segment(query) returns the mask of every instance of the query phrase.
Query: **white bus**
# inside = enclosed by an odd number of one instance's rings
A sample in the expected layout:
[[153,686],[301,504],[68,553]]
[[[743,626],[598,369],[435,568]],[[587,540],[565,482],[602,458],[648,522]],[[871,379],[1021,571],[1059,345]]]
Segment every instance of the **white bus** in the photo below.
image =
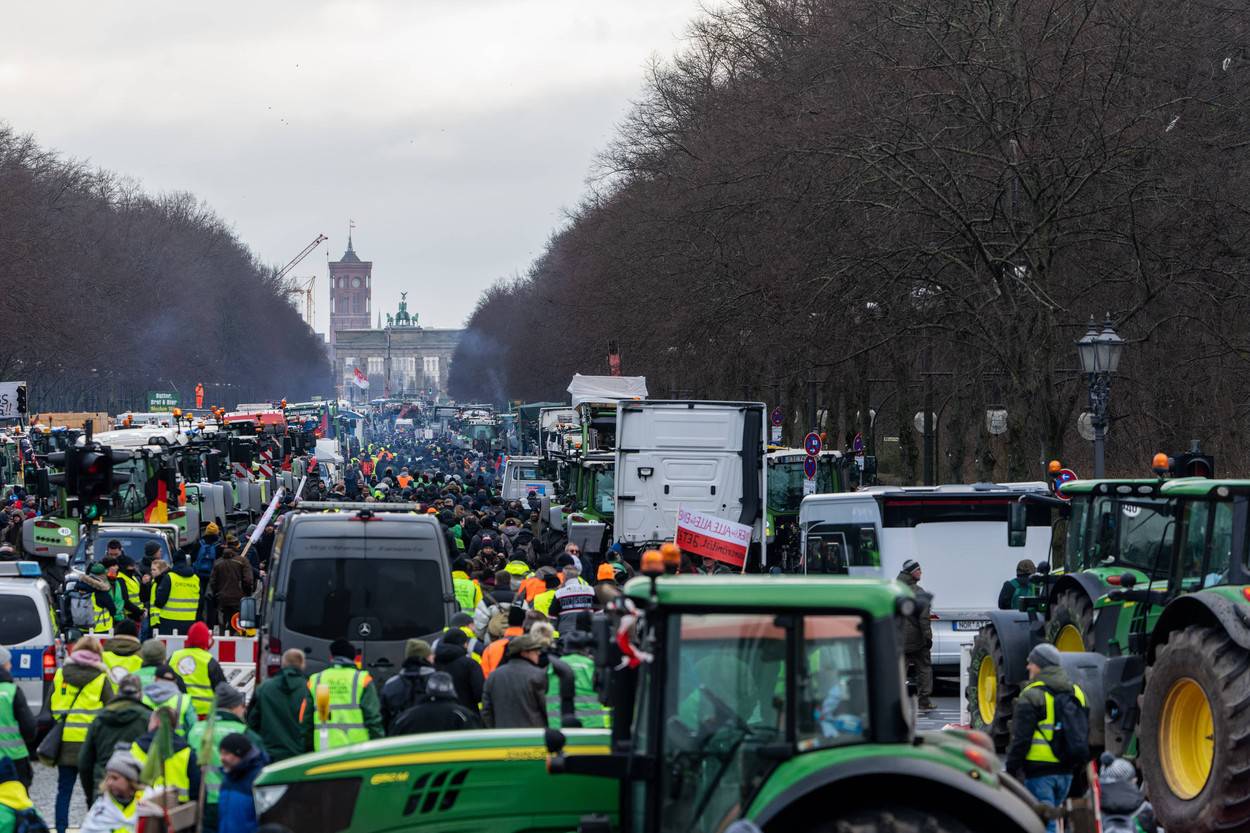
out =
[[981,626],[988,623],[987,612],[997,609],[998,595],[1004,581],[1014,578],[1017,561],[1027,558],[1037,563],[1049,560],[1052,508],[1042,503],[1025,503],[1028,526],[1036,529],[1020,546],[1009,546],[1007,531],[1008,507],[1026,493],[1049,494],[1044,482],[1000,484],[948,485],[933,487],[873,487],[856,492],[814,495],[803,498],[800,511],[804,571],[894,578],[908,559],[916,559],[923,569],[922,588],[933,596],[933,665],[947,668],[958,666],[961,645],[972,641]]

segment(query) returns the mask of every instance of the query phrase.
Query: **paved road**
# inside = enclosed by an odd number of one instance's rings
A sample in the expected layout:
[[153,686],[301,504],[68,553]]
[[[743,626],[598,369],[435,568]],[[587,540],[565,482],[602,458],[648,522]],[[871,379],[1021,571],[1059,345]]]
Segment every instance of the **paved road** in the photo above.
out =
[[938,730],[948,724],[959,724],[959,698],[953,696],[938,696],[933,698],[934,704],[938,707],[934,711],[926,713],[918,713],[916,721],[917,730]]
[[[56,769],[38,764],[34,764],[34,779],[30,792],[31,798],[36,808],[50,827],[53,828],[57,777]],[[80,786],[76,782],[70,809],[70,825],[75,828],[80,825],[86,813],[85,800]]]

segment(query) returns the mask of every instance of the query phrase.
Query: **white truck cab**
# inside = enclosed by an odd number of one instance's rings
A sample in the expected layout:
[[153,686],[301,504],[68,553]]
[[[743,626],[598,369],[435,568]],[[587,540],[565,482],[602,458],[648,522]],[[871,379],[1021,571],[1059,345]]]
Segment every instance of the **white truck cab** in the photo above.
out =
[[512,456],[506,459],[501,494],[504,501],[517,500],[525,502],[530,492],[535,492],[539,498],[545,497],[554,499],[555,487],[552,481],[544,478],[539,471],[540,459],[534,456]]

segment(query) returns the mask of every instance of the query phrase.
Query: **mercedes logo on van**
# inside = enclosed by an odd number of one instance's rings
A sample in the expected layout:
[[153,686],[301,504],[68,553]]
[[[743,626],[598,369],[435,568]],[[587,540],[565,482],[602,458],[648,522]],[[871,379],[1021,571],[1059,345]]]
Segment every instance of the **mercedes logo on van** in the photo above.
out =
[[367,637],[371,635],[372,629],[368,622],[364,622],[360,624],[358,630],[358,634],[362,637]]

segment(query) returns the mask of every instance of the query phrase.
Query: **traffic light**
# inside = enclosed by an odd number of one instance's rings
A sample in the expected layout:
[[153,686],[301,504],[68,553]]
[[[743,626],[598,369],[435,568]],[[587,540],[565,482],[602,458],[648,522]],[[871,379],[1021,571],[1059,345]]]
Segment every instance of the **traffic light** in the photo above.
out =
[[130,460],[132,455],[127,451],[115,451],[110,448],[94,443],[90,446],[76,449],[80,456],[77,462],[77,493],[81,518],[93,521],[106,511],[115,487],[129,482],[129,475],[113,471],[114,464]]
[[1214,460],[1212,455],[1191,451],[1171,457],[1168,471],[1169,477],[1198,477],[1211,478],[1215,477]]
[[18,414],[24,415],[28,412],[27,405],[27,388],[24,384],[17,387],[16,392],[16,410]]
[[79,456],[77,447],[66,451],[54,452],[47,455],[47,465],[61,470],[50,474],[48,480],[50,485],[63,487],[69,495],[77,495],[77,477]]

